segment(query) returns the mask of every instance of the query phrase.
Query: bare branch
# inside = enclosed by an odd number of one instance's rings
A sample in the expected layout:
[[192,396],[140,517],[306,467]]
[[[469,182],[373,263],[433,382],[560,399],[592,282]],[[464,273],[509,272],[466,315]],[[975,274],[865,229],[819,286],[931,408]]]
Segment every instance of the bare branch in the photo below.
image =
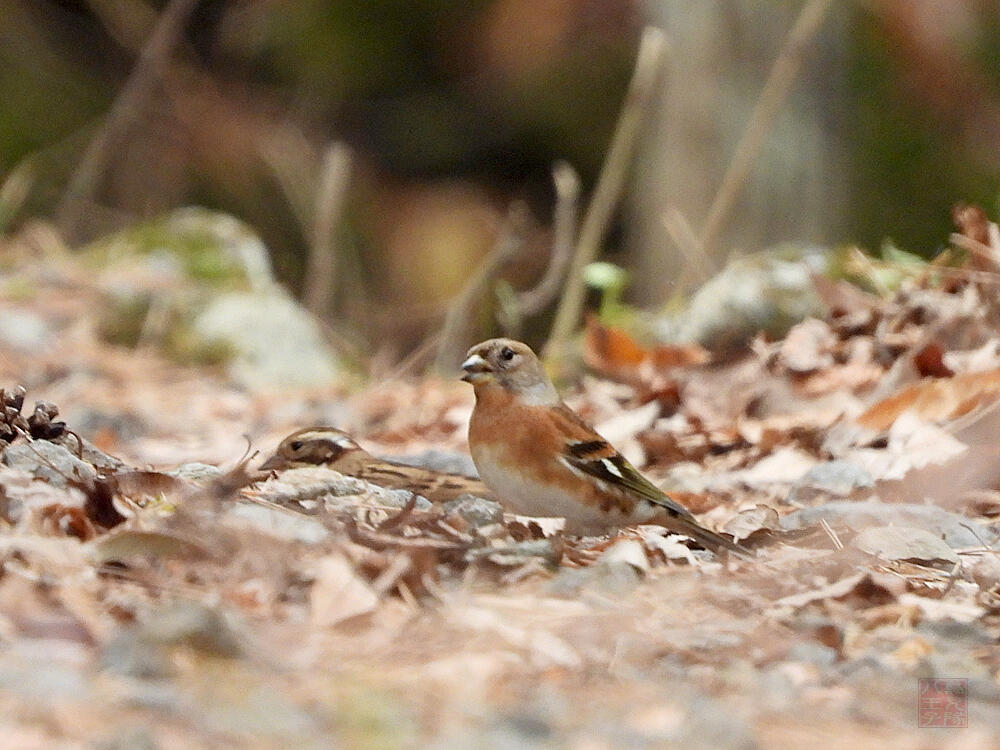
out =
[[828,11],[833,4],[833,0],[810,0],[802,9],[787,37],[782,49],[774,63],[708,213],[700,238],[700,245],[707,252],[711,252],[739,194],[744,187],[751,169],[798,74],[808,44],[820,27]]
[[518,293],[513,292],[503,281],[497,285],[497,317],[506,334],[516,337],[520,336],[524,317],[537,315],[547,307],[558,294],[563,282],[572,253],[576,237],[580,182],[578,174],[568,162],[557,162],[553,168],[553,181],[555,189],[556,201],[553,213],[553,235],[552,250],[547,268],[543,276],[534,288]]
[[529,219],[529,211],[525,204],[519,201],[511,204],[495,245],[476,272],[450,306],[443,324],[434,366],[437,371],[444,372],[455,368],[460,360],[459,356],[464,350],[463,342],[476,305],[484,296],[492,281],[502,269],[518,255],[525,241]]
[[560,357],[579,320],[585,296],[584,268],[594,260],[622,193],[624,182],[632,161],[641,126],[646,119],[663,66],[667,44],[663,31],[653,27],[646,27],[643,32],[633,74],[610,146],[581,228],[562,297],[545,350],[547,356]]
[[171,0],[162,12],[141,51],[135,66],[102,125],[89,143],[81,161],[71,178],[57,210],[57,221],[65,235],[71,238],[80,230],[80,221],[99,188],[112,156],[133,126],[142,116],[183,33],[185,25],[198,0]]
[[309,249],[303,298],[305,307],[317,317],[324,318],[328,313],[333,290],[336,283],[337,251],[334,235],[342,212],[349,182],[352,157],[350,149],[342,142],[330,144],[325,151],[316,192],[311,241]]

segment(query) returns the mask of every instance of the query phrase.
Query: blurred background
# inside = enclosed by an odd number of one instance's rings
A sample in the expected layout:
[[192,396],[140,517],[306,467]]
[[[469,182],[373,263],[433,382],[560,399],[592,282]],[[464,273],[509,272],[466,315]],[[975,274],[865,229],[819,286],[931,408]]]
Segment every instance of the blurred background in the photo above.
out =
[[[441,325],[446,309],[494,245],[511,201],[523,201],[529,213],[523,252],[501,272],[515,288],[531,287],[548,267],[554,201],[552,165],[565,160],[581,177],[583,210],[598,178],[623,104],[643,26],[663,28],[668,46],[654,96],[644,107],[640,137],[608,230],[601,239],[599,256],[633,272],[628,301],[651,310],[723,266],[727,258],[789,242],[830,247],[853,243],[875,252],[886,242],[924,256],[934,255],[949,235],[953,203],[976,202],[996,216],[1000,154],[1000,5],[996,0],[864,0],[831,3],[801,52],[801,66],[732,204],[700,259],[691,257],[676,237],[686,226],[699,235],[761,92],[804,3],[799,0],[157,0],[0,0],[0,232],[12,237],[42,218],[73,248],[182,206],[199,205],[231,214],[252,227],[268,248],[276,276],[299,296],[307,292],[310,248],[321,244],[329,254],[330,289],[312,309],[362,349],[402,356]],[[539,338],[552,315],[546,308],[526,334]],[[329,227],[320,220],[327,198],[340,206]],[[482,310],[482,333],[490,333],[489,310]]]

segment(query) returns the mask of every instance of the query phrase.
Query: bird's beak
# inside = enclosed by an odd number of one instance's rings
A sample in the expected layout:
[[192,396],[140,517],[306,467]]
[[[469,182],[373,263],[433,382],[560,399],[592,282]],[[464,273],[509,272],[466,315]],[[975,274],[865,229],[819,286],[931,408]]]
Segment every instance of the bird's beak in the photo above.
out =
[[268,471],[279,470],[285,467],[287,461],[280,454],[276,453],[266,460],[258,469],[258,471]]
[[472,354],[462,365],[462,369],[465,373],[461,379],[466,382],[474,384],[486,382],[492,377],[492,369],[488,362],[479,354]]

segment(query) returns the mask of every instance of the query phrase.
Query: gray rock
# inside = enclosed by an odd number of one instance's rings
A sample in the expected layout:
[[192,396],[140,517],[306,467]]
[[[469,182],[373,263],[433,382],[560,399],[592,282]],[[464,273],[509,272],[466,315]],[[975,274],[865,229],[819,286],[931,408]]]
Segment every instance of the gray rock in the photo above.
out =
[[833,526],[847,526],[855,530],[876,526],[904,526],[922,529],[940,538],[952,549],[962,549],[982,546],[983,542],[992,543],[998,539],[998,533],[965,517],[931,505],[901,504],[888,504],[873,500],[865,501],[835,501],[819,506],[796,511],[780,519],[784,529],[798,529],[815,525],[824,519]]
[[106,454],[85,438],[81,437],[74,431],[73,433],[67,432],[49,441],[68,449],[74,456],[78,456],[99,471],[118,471],[130,468],[122,461],[116,457]]
[[230,375],[245,386],[257,388],[313,386],[327,384],[335,378],[339,370],[337,361],[324,340],[318,324],[303,308],[277,287],[262,291],[225,293],[215,298],[195,317],[192,328],[194,335],[203,339],[203,345],[222,344],[233,354],[228,366]]
[[96,745],[96,750],[157,750],[158,746],[154,738],[146,727],[130,727],[116,731],[114,736]]
[[[964,651],[951,649],[943,651],[935,651],[926,655],[921,661],[916,670],[916,676],[926,678],[952,678],[959,677],[969,679],[991,680],[991,673],[987,667]],[[997,695],[997,689],[995,685],[992,697]]]
[[156,607],[137,625],[125,629],[109,641],[103,653],[102,661],[105,668],[120,674],[145,678],[167,677],[173,671],[168,652],[174,647],[183,646],[213,656],[232,658],[243,656],[245,650],[240,639],[222,612],[199,602],[189,601],[179,601]]
[[448,515],[457,514],[473,527],[480,527],[503,522],[503,508],[498,502],[466,494],[454,500],[445,502],[442,506],[442,510]]
[[666,340],[699,343],[711,349],[731,349],[743,347],[762,330],[777,338],[782,336],[795,324],[808,317],[823,315],[824,308],[811,280],[811,273],[822,273],[827,265],[825,249],[812,247],[802,248],[789,246],[776,248],[733,260],[724,269],[695,292],[686,310],[676,318],[660,320],[657,324],[659,337]]
[[157,608],[145,618],[140,631],[141,636],[151,642],[167,645],[184,645],[212,655],[232,658],[242,655],[243,649],[240,641],[225,615],[219,610],[196,601],[177,601]]
[[949,568],[959,561],[958,555],[938,537],[928,531],[904,526],[881,526],[863,529],[849,543],[857,549],[887,561],[913,561],[929,564],[945,564]]
[[[142,418],[136,414],[91,408],[85,405],[78,404],[71,408],[62,416],[77,434],[86,435],[92,435],[100,431],[110,431],[120,442],[127,442],[147,435],[151,429],[149,424]],[[72,451],[73,445],[67,445]]]
[[49,348],[49,340],[52,334],[52,328],[45,319],[33,313],[19,310],[6,310],[0,317],[0,346],[27,352],[40,352]]
[[36,701],[41,705],[46,701],[86,700],[92,694],[88,680],[87,653],[83,645],[43,639],[29,640],[8,639],[0,653],[0,692],[9,695],[16,695]]
[[217,466],[196,462],[189,462],[181,465],[164,473],[179,479],[197,484],[210,482],[222,476],[222,470]]
[[827,667],[836,663],[838,659],[838,654],[836,650],[815,642],[801,642],[795,644],[784,657],[788,661],[809,663],[819,667]]
[[[112,266],[121,262],[134,265],[139,258],[149,274],[159,279],[193,280],[214,284],[243,283],[254,289],[264,289],[273,285],[274,279],[267,248],[248,225],[230,215],[198,207],[186,207],[97,240],[85,251],[98,266]],[[126,292],[126,288],[119,288],[117,292]]]
[[7,466],[24,471],[61,489],[69,488],[71,479],[89,483],[97,478],[97,471],[88,463],[80,459],[64,447],[45,440],[36,440],[31,442],[17,442],[6,447],[3,453],[3,461]]
[[916,626],[916,630],[931,639],[939,639],[953,647],[960,645],[966,648],[975,648],[995,644],[996,640],[984,627],[977,622],[960,622],[953,620],[923,620]]
[[545,588],[553,595],[565,597],[577,597],[587,591],[595,591],[606,595],[621,596],[635,589],[642,581],[642,573],[632,565],[624,561],[616,561],[609,564],[598,561],[598,563],[582,568],[561,568],[555,577],[547,583]]
[[809,470],[803,478],[794,486],[789,494],[788,502],[799,503],[806,502],[820,495],[848,496],[856,489],[874,487],[874,479],[866,469],[849,461],[841,460],[834,460],[817,464]]
[[164,228],[181,242],[215,246],[241,268],[251,287],[260,289],[270,286],[274,280],[267,248],[249,226],[230,215],[197,207],[184,207],[174,211],[165,219]]
[[556,545],[551,538],[516,542],[504,546],[473,549],[466,552],[466,559],[470,561],[481,560],[487,560],[492,563],[504,567],[516,567],[537,560],[550,567],[557,565],[562,555],[561,545]]

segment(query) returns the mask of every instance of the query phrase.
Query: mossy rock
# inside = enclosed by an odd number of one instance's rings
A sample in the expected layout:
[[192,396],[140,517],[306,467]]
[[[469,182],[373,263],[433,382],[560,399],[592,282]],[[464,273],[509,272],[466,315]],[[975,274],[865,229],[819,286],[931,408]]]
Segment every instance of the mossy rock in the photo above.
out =
[[96,241],[85,248],[83,257],[88,262],[101,268],[108,268],[140,258],[154,259],[149,271],[153,274],[173,275],[223,288],[260,288],[273,282],[268,251],[256,234],[244,223],[229,215],[195,207],[176,209],[166,216],[142,223]]

